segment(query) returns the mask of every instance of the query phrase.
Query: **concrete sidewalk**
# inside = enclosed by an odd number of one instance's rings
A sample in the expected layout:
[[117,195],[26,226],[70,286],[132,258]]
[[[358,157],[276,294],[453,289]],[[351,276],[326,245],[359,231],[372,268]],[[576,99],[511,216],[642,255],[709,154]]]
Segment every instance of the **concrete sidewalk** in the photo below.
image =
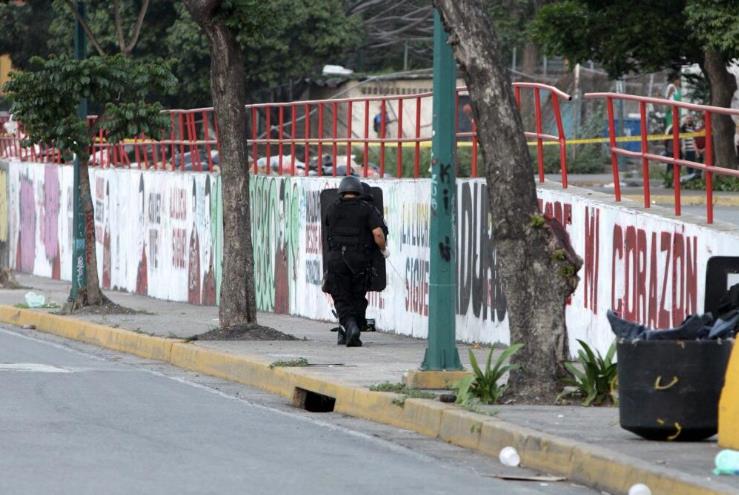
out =
[[[602,174],[568,174],[568,185],[590,189],[610,195],[614,195],[614,183],[612,173]],[[630,177],[628,173],[622,172],[620,177],[622,198],[629,199],[643,205],[644,194],[643,189],[643,181],[641,176]],[[650,182],[650,196],[651,204],[669,207],[675,205],[674,189],[665,187],[663,179],[651,177]],[[686,206],[706,206],[706,190],[689,189],[681,188],[681,205]],[[715,207],[739,207],[739,192],[733,192],[713,191],[713,203]],[[547,174],[546,179],[553,182],[561,183],[561,177],[557,174]]]
[[[349,348],[335,346],[336,334],[328,331],[333,324],[282,315],[260,314],[260,322],[301,339],[293,341],[198,341],[187,343],[181,340],[217,327],[217,308],[169,302],[118,292],[108,292],[114,302],[142,313],[111,315],[78,314],[72,319],[11,307],[24,301],[24,294],[29,290],[44,294],[47,300],[63,304],[70,284],[37,277],[18,275],[18,282],[32,289],[0,290],[0,312],[0,321],[20,325],[32,325],[40,330],[97,344],[258,387],[294,400],[305,390],[336,398],[335,411],[413,430],[494,456],[507,444],[518,448],[524,466],[562,476],[614,494],[627,493],[632,483],[645,482],[655,494],[739,494],[739,477],[717,477],[712,474],[713,460],[719,450],[714,439],[695,443],[648,442],[620,428],[617,408],[589,408],[570,406],[489,406],[493,416],[469,412],[456,406],[426,399],[409,399],[400,404],[395,394],[369,392],[368,386],[385,382],[399,383],[405,371],[417,369],[425,350],[425,341],[380,332],[363,334],[364,348]],[[305,357],[311,366],[299,368],[270,368],[269,363]],[[468,345],[459,345],[460,356],[467,367]],[[473,349],[480,359],[488,350]]]

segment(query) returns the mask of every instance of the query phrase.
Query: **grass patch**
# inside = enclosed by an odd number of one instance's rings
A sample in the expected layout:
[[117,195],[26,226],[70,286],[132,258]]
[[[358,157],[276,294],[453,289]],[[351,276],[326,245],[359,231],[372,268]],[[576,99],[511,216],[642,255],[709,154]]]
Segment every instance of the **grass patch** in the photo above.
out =
[[301,357],[296,359],[290,360],[280,360],[272,362],[269,366],[271,370],[276,367],[304,367],[309,366],[309,361],[305,358]]
[[61,306],[55,303],[46,303],[42,305],[38,306],[30,307],[28,304],[24,303],[19,303],[14,305],[14,307],[22,309],[57,309],[61,307]]
[[392,403],[401,407],[403,407],[407,398],[434,399],[437,397],[434,393],[406,387],[407,385],[400,383],[395,383],[385,382],[380,384],[370,386],[368,390],[378,392],[389,392],[398,394],[402,396],[392,400]]

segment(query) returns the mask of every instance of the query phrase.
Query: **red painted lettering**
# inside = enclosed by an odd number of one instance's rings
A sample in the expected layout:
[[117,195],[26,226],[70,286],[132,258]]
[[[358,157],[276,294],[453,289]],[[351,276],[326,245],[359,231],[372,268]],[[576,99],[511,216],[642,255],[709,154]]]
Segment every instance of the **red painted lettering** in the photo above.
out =
[[664,269],[663,282],[658,314],[658,328],[670,328],[670,312],[665,308],[669,273],[671,254],[671,236],[669,232],[661,232],[661,251],[666,252]]
[[611,308],[620,315],[622,314],[622,303],[621,299],[616,297],[616,284],[617,262],[617,256],[619,260],[623,259],[623,237],[622,228],[618,225],[614,225],[613,240],[612,266],[611,285]]
[[585,237],[584,270],[584,306],[591,309],[593,314],[597,314],[598,277],[599,261],[599,227],[600,209],[592,208],[592,215],[590,208],[585,207]]

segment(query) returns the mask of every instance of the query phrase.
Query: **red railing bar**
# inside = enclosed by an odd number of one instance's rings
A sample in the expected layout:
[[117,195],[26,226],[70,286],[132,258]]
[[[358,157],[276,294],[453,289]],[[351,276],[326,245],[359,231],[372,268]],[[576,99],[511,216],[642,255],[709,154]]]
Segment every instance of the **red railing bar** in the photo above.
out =
[[[291,141],[290,145],[291,153],[291,165],[290,163],[291,171],[291,175],[294,176],[295,174],[295,159],[296,161],[295,155],[296,151],[295,146],[295,142]],[[294,136],[296,129],[296,107],[293,103],[291,106],[291,136]],[[306,168],[309,165],[305,164]]]
[[[717,175],[725,175],[739,178],[739,170],[709,166],[702,163],[662,156],[650,153],[646,153],[645,156],[651,161],[655,161],[668,164],[678,164],[682,166],[694,168],[710,172]],[[633,151],[631,151],[615,147],[617,148],[610,150],[618,155],[635,158],[641,158],[642,153]]]
[[[175,114],[170,112],[170,157],[172,164],[172,171],[177,169],[176,157],[175,126]],[[136,162],[139,163],[139,145],[134,142],[134,147],[136,159]]]
[[368,154],[369,150],[369,145],[367,141],[369,137],[369,100],[364,100],[364,127],[363,131],[364,141],[364,146],[363,153],[364,151],[363,162],[363,175],[365,178],[368,177],[368,170],[369,158]]
[[538,87],[534,87],[535,103],[536,138],[537,144],[537,158],[539,178],[540,183],[543,183],[545,179],[544,171],[543,154],[542,127],[541,102],[540,91]]
[[478,173],[477,168],[478,163],[477,156],[478,147],[477,134],[477,128],[476,123],[474,119],[472,119],[472,126],[473,134],[472,138],[471,165],[471,177],[477,177]]
[[512,84],[514,88],[514,95],[519,94],[516,98],[518,105],[520,106],[520,88],[530,88],[536,91],[543,89],[549,91],[554,94],[567,100],[571,100],[572,96],[553,86],[540,83],[526,82],[514,82]]
[[414,165],[414,177],[418,178],[420,174],[420,133],[421,111],[421,97],[416,97],[416,123],[415,136],[416,142],[415,142]]
[[563,189],[567,189],[568,185],[567,160],[567,154],[566,139],[561,117],[559,101],[559,96],[555,94],[552,98],[552,106],[559,135],[558,137],[560,152],[560,164],[562,184]]
[[318,176],[323,176],[323,141],[322,141],[324,134],[324,103],[318,103],[318,132],[317,155],[317,163],[316,167]]
[[309,167],[310,149],[309,145],[307,141],[310,137],[310,103],[304,103],[304,111],[305,123],[304,125],[306,142],[304,152],[304,158],[305,167],[304,172],[305,176],[309,176]]
[[713,168],[713,154],[712,131],[712,118],[710,111],[706,111],[704,115],[705,133],[705,162],[706,168],[704,169],[706,173],[705,178],[707,201],[706,199],[707,217],[707,223],[712,225],[713,221],[713,173],[709,170]]
[[[680,136],[679,138],[680,129],[679,118],[680,120],[679,110],[675,108],[672,113],[672,129],[673,157],[676,161],[680,159]],[[673,165],[673,182],[675,203],[674,207],[676,216],[680,216],[681,211],[680,170],[680,164],[676,162]]]
[[608,125],[609,129],[609,137],[611,152],[611,157],[612,173],[614,181],[614,191],[616,202],[621,200],[620,182],[618,166],[618,160],[616,142],[614,117],[613,100],[609,97],[607,101]]
[[347,154],[346,171],[346,175],[351,175],[353,172],[353,155],[351,146],[352,128],[352,102],[348,102],[347,105],[348,106],[347,113],[347,134],[348,138],[347,143]]
[[739,115],[739,109],[733,108],[728,108],[696,104],[660,98],[648,97],[620,93],[602,92],[594,92],[584,94],[584,98],[607,98],[620,99],[632,101],[642,101],[650,103],[678,107],[701,112],[706,111],[713,113],[717,113],[729,115]]
[[381,137],[380,146],[380,177],[383,178],[384,176],[385,164],[385,148],[386,126],[386,99],[381,99],[380,120],[380,139]]
[[641,148],[642,156],[642,174],[644,197],[644,208],[650,208],[651,204],[649,175],[649,160],[645,157],[648,152],[647,129],[648,119],[647,121],[646,103],[641,101],[639,105],[640,115],[640,121]]
[[283,154],[284,120],[284,106],[280,106],[278,110],[278,126],[279,124],[278,137],[279,141],[278,148],[278,175],[282,176],[283,172]]
[[258,127],[258,114],[256,108],[252,108],[251,114],[252,126],[252,134],[253,140],[252,149],[253,171],[254,175],[258,173],[258,151],[257,147]]
[[266,145],[265,149],[266,163],[265,175],[271,175],[271,124],[270,120],[271,114],[271,108],[266,106],[265,111],[265,125]]
[[[184,153],[185,155],[184,146],[184,139],[185,133],[184,135],[183,117],[183,113],[181,113],[177,116],[179,117],[178,121],[179,127],[179,133],[178,135],[181,141],[180,146],[180,155],[179,159],[180,163],[180,170],[184,171],[185,164]],[[146,150],[145,152],[145,161],[146,159]]]
[[210,143],[209,142],[209,120],[207,112],[203,111],[202,113],[204,138],[206,141],[206,150],[208,161],[208,170],[211,171],[213,170],[212,152]]
[[336,101],[332,101],[332,136],[333,140],[332,151],[332,166],[333,170],[332,174],[335,178],[337,175],[337,161],[338,141],[337,143],[338,135],[338,104]]
[[402,142],[403,134],[403,100],[399,98],[398,103],[398,112],[397,125],[398,129],[397,136],[397,160],[396,177],[400,178],[404,175],[402,174],[403,168],[403,146]]

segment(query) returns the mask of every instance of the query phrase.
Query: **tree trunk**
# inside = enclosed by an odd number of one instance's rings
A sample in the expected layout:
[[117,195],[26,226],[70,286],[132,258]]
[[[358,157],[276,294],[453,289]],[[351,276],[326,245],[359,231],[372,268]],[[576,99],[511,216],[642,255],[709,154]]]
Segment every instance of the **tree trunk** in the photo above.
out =
[[94,218],[94,209],[91,192],[87,159],[80,163],[80,195],[82,211],[85,224],[85,251],[86,273],[86,287],[80,290],[77,301],[74,302],[75,307],[79,307],[91,305],[102,305],[109,301],[100,288],[97,266],[96,251],[96,238]]
[[220,327],[229,327],[256,324],[257,320],[254,284],[254,264],[250,216],[248,159],[245,106],[246,96],[243,58],[235,36],[217,15],[221,1],[208,1],[186,0],[185,4],[194,20],[200,25],[208,38],[211,58],[211,91],[218,124],[221,147],[221,169],[223,204],[223,274],[219,307]]
[[[704,67],[710,83],[711,105],[719,107],[730,108],[733,96],[738,87],[735,76],[727,71],[727,60],[720,54],[714,50],[708,49],[704,54]],[[714,157],[714,164],[718,166],[736,169],[738,164],[734,138],[736,131],[736,125],[730,115],[712,114]]]
[[538,211],[534,177],[520,116],[516,110],[511,83],[502,63],[497,39],[479,0],[433,0],[440,12],[447,30],[451,32],[450,41],[468,87],[486,168],[493,237],[508,307],[511,342],[522,342],[526,345],[512,360],[523,367],[511,373],[509,383],[513,394],[522,399],[533,401],[550,401],[558,392],[564,362],[568,357],[565,317],[565,300],[577,287],[577,274],[582,262],[572,249],[563,227],[556,220],[543,217]]

